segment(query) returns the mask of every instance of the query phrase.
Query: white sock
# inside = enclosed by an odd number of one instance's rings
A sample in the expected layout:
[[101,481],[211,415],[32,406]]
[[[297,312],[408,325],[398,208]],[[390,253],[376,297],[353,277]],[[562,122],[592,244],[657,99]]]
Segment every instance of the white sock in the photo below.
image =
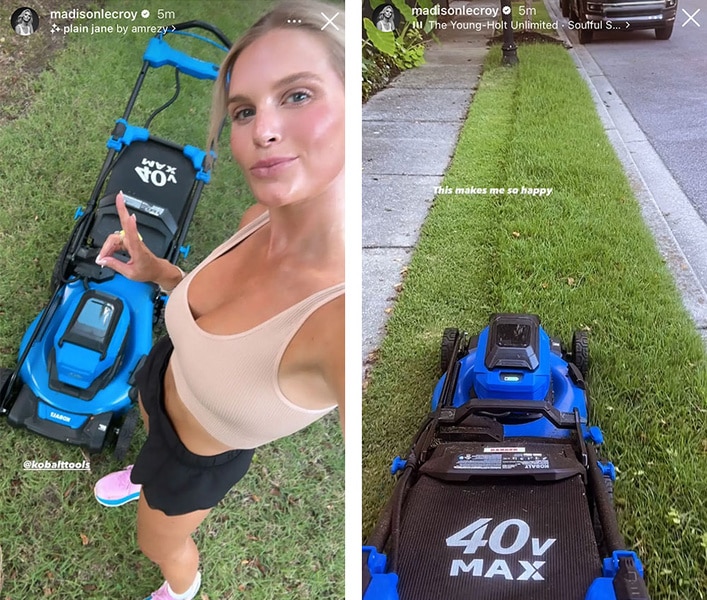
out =
[[181,594],[176,594],[171,588],[168,582],[167,587],[168,592],[174,600],[192,600],[196,595],[199,590],[201,582],[201,575],[198,570],[195,580],[187,591]]

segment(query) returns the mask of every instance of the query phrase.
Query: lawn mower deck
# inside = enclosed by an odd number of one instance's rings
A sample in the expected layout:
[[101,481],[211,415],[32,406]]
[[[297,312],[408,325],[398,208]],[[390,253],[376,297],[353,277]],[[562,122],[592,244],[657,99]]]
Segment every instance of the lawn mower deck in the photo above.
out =
[[394,459],[392,471],[400,476],[390,499],[363,550],[364,600],[594,600],[648,600],[641,563],[635,553],[628,551],[619,532],[613,507],[614,466],[598,459],[596,447],[603,440],[599,429],[588,424],[588,395],[585,382],[589,361],[587,333],[576,331],[570,352],[545,333],[535,315],[495,314],[479,336],[470,337],[454,329],[445,329],[440,353],[443,374],[432,396],[432,410],[421,426],[407,459]]

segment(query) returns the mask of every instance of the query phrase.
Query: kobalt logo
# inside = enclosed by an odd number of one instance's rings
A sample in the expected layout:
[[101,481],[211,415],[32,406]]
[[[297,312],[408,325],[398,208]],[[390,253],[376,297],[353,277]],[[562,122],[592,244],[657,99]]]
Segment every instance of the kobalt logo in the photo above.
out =
[[[498,555],[512,555],[522,550],[530,540],[533,557],[542,557],[555,542],[557,538],[549,538],[543,542],[537,537],[531,538],[529,525],[525,521],[518,519],[508,519],[497,525],[486,539],[487,530],[492,518],[480,518],[447,538],[445,543],[449,547],[464,547],[464,554],[475,554],[479,548],[486,547],[492,552]],[[455,577],[462,573],[467,573],[472,576],[488,578],[501,577],[507,580],[526,581],[544,581],[541,570],[546,561],[540,560],[536,561],[497,559],[486,565],[484,559],[476,558],[467,563],[465,560],[453,559],[449,575]]]
[[144,183],[150,183],[161,188],[169,182],[177,184],[176,175],[176,168],[165,164],[143,158],[142,161],[142,166],[135,167],[135,171],[140,177]]
[[57,413],[53,411],[50,411],[50,417],[66,422],[70,422],[70,417]]

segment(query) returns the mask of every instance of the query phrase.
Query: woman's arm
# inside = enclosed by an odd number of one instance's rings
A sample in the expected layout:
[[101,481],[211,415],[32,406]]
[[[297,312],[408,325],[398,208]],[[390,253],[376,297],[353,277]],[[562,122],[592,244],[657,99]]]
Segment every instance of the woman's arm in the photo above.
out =
[[165,259],[157,259],[162,263],[160,273],[153,281],[158,284],[162,291],[168,293],[172,291],[181,281],[187,274],[179,267],[171,263]]

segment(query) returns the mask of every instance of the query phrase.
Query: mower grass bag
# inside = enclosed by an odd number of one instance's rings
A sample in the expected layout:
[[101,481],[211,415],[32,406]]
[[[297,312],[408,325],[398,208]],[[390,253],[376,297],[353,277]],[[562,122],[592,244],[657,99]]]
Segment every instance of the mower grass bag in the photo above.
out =
[[598,460],[596,448],[602,441],[600,429],[588,425],[588,394],[585,383],[589,362],[587,333],[576,331],[569,351],[544,332],[536,315],[495,314],[480,335],[472,337],[455,329],[445,329],[441,346],[441,369],[443,374],[433,392],[432,411],[422,425],[405,460],[396,457],[391,470],[400,476],[390,499],[363,550],[363,599],[377,600],[649,600],[638,556],[626,549],[613,511],[614,466]]
[[[55,265],[51,283],[53,296],[22,337],[16,369],[0,371],[0,413],[7,414],[9,423],[53,439],[84,447],[93,454],[102,450],[109,438],[116,441],[116,458],[123,459],[138,418],[132,376],[151,349],[153,328],[160,316],[166,299],[155,284],[134,282],[94,262],[108,235],[122,229],[114,200],[122,189],[128,210],[135,215],[142,240],[155,255],[174,263],[190,249],[182,246],[204,185],[209,182],[214,154],[189,145],[183,145],[155,136],[148,128],[153,118],[172,104],[180,93],[180,73],[208,82],[204,87],[208,94],[219,67],[172,48],[167,42],[167,36],[185,35],[214,45],[226,53],[232,44],[219,30],[207,23],[192,21],[163,28],[149,43],[143,57],[142,67],[122,118],[118,119],[107,144],[108,153],[86,208],[77,210],[76,224]],[[128,122],[148,70],[166,66],[175,68],[176,90],[172,98],[152,113],[142,128]],[[219,43],[188,30],[200,29],[215,35]],[[117,258],[127,262],[129,256],[118,253]]]

